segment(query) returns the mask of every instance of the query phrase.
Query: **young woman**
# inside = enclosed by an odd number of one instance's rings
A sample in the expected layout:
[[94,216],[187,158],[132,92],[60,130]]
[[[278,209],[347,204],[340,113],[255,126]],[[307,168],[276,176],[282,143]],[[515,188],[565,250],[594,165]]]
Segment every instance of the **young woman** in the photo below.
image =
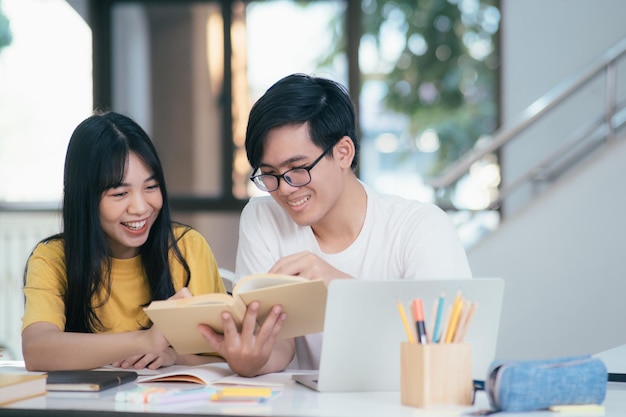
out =
[[171,221],[162,165],[152,142],[140,126],[128,117],[112,112],[93,115],[80,123],[73,133],[67,149],[64,174],[63,232],[40,241],[28,260],[24,277],[25,311],[23,319],[22,348],[27,369],[41,371],[65,369],[88,369],[110,364],[124,368],[155,368],[176,364],[189,365],[223,360],[215,356],[178,355],[159,331],[154,329],[142,309],[153,300],[225,291],[212,251],[204,238],[192,228]]

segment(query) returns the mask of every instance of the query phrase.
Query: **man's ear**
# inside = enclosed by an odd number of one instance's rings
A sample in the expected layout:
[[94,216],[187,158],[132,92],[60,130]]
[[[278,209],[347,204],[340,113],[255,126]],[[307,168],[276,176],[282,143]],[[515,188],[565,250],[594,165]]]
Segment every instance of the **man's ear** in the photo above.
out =
[[353,160],[355,156],[355,151],[354,144],[351,138],[347,136],[343,136],[336,144],[334,147],[334,153],[333,157],[339,161],[342,167],[350,168]]

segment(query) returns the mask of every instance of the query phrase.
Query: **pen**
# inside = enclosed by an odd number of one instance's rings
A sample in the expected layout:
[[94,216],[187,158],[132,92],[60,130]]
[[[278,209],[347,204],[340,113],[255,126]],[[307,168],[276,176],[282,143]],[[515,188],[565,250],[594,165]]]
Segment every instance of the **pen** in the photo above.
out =
[[401,301],[398,300],[397,305],[398,310],[402,320],[409,342],[409,343],[414,344],[415,342],[411,328],[409,326],[404,307]]
[[417,298],[413,300],[413,311],[415,319],[417,334],[417,339],[420,344],[426,344],[428,343],[425,325],[424,319],[423,302],[421,298]]
[[441,318],[442,316],[445,297],[445,293],[442,293],[436,302],[437,306],[436,314],[435,316],[434,327],[431,338],[433,343],[437,343],[440,339],[440,332]]

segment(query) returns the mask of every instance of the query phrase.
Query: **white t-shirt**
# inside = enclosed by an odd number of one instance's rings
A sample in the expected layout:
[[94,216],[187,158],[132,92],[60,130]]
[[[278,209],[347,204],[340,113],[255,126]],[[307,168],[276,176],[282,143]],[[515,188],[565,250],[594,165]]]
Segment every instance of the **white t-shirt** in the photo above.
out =
[[[367,195],[367,205],[365,221],[361,231],[352,244],[342,252],[330,254],[322,252],[310,226],[299,226],[290,217],[270,196],[252,198],[244,208],[241,215],[236,266],[237,278],[250,274],[268,271],[281,257],[303,251],[309,251],[317,255],[336,268],[357,279],[377,280],[410,279],[471,278],[471,272],[465,252],[457,232],[448,215],[437,206],[395,196],[380,194],[364,185]],[[319,365],[319,356],[321,349],[321,334],[296,339],[296,360],[289,367],[297,366],[303,369],[317,369]]]

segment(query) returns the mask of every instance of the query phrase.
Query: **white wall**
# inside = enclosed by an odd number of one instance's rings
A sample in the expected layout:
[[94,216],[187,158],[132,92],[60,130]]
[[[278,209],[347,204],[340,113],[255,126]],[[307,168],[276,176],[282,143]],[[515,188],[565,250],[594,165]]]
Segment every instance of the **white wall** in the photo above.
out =
[[[527,107],[552,89],[593,65],[612,46],[626,37],[626,2],[618,0],[502,0],[501,51],[502,55],[501,78],[502,88],[501,95],[503,124],[511,123]],[[603,109],[605,86],[603,77],[599,77],[563,105],[550,112],[550,118],[539,123],[520,136],[502,152],[503,172],[503,183],[511,182],[541,157],[561,144],[584,122],[589,121],[592,116],[599,116]],[[514,212],[518,206],[524,206],[527,190],[520,190],[508,203],[504,213]],[[626,98],[626,65],[621,65],[619,72],[621,79],[617,90],[621,99]]]
[[562,80],[594,62],[599,56],[614,44],[626,36],[626,2],[619,0],[501,0],[502,18],[501,36],[503,99],[503,113],[506,121],[513,117]]
[[[626,166],[626,139],[621,140],[598,152],[550,187],[534,201],[510,205],[500,229],[468,252],[474,276],[501,276],[507,281],[497,356],[504,359],[527,359],[597,352],[626,342],[626,334],[622,324],[626,318],[626,307],[622,297],[626,292],[626,252],[622,243],[626,235],[626,187],[623,182]],[[502,0],[502,110],[505,123],[516,119],[520,112],[560,82],[589,66],[610,47],[626,36],[626,2],[619,0]],[[502,155],[504,181],[510,180],[532,161],[560,143],[578,124],[602,109],[603,85],[602,81],[593,83],[582,92],[579,98],[503,150]]]
[[527,359],[597,352],[626,343],[626,331],[624,327],[626,316],[626,253],[624,242],[626,235],[626,184],[623,180],[626,173],[626,137],[595,153],[572,174],[553,185],[548,191],[503,223],[500,229],[472,249],[468,255],[475,276],[502,276],[505,280],[505,294],[498,346],[498,357],[509,359]]

